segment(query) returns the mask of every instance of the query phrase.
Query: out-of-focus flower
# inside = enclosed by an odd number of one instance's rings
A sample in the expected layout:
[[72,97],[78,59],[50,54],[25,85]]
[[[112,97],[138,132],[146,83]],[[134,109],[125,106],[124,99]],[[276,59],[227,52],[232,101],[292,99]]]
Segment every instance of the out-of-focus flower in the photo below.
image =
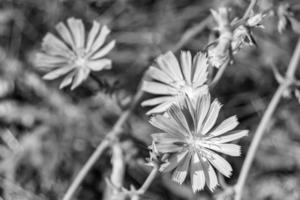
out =
[[279,19],[277,27],[277,28],[280,34],[281,33],[289,27],[291,27],[295,32],[299,33],[300,31],[300,26],[299,22],[295,17],[293,11],[292,11],[289,3],[282,3],[278,6],[277,13]]
[[67,20],[67,25],[61,22],[56,27],[59,37],[58,37],[51,33],[49,33],[44,37],[42,45],[42,52],[36,54],[35,65],[49,71],[43,78],[47,80],[52,80],[60,77],[64,77],[59,87],[62,88],[72,84],[71,89],[73,89],[80,85],[83,81],[87,79],[90,72],[93,71],[99,71],[111,68],[111,60],[103,57],[110,52],[115,45],[115,41],[112,41],[105,45],[105,41],[110,31],[105,25],[101,26],[98,22],[94,21],[91,29],[87,35],[85,33],[85,28],[82,20],[71,18]]
[[219,68],[224,64],[229,62],[231,58],[231,49],[232,33],[229,16],[228,9],[226,8],[219,8],[219,11],[211,10],[213,17],[217,24],[216,30],[219,32],[219,37],[216,43],[212,45],[212,46],[208,48],[208,57],[209,63],[213,66],[217,68]]
[[204,84],[207,80],[207,67],[208,69],[207,59],[206,55],[200,52],[192,59],[190,52],[186,52],[182,51],[180,59],[180,65],[172,52],[167,52],[166,54],[159,56],[156,60],[157,66],[152,66],[148,69],[147,74],[151,79],[150,81],[144,81],[142,89],[147,92],[157,95],[161,95],[148,100],[143,101],[141,106],[155,106],[154,108],[147,112],[147,114],[160,113],[165,112],[171,105],[175,103],[179,103],[183,101],[186,95],[192,99],[193,101],[200,95],[208,92],[208,87]]
[[214,128],[216,122],[218,117],[221,106],[219,102],[215,99],[211,104],[210,95],[206,94],[197,99],[196,105],[192,105],[188,97],[182,106],[174,105],[167,111],[169,117],[165,117],[161,115],[157,115],[151,118],[150,123],[154,126],[162,130],[162,133],[152,134],[156,150],[162,154],[168,154],[169,156],[165,163],[161,165],[160,170],[164,172],[172,172],[172,179],[182,185],[189,172],[191,180],[192,188],[194,192],[202,190],[206,184],[210,190],[214,190],[218,183],[215,169],[228,178],[232,172],[232,166],[222,157],[218,153],[234,156],[240,156],[240,146],[231,142],[247,135],[248,130],[231,131],[239,124],[235,116],[230,117]]

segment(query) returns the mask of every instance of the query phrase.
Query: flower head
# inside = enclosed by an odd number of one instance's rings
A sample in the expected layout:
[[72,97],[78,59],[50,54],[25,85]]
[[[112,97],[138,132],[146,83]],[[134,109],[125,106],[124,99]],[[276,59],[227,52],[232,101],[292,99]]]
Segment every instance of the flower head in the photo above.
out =
[[231,50],[232,32],[230,22],[228,9],[227,9],[223,7],[218,10],[219,11],[211,10],[211,12],[213,17],[217,24],[216,30],[219,32],[219,37],[216,43],[209,48],[208,49],[208,55],[209,63],[213,66],[217,68],[219,68],[224,64],[228,63],[231,59]]
[[218,153],[234,156],[240,156],[240,146],[231,142],[247,135],[248,130],[232,131],[238,124],[237,118],[234,116],[230,117],[214,128],[221,106],[219,102],[215,100],[211,103],[209,93],[197,99],[196,105],[193,105],[188,98],[186,100],[182,107],[175,105],[171,106],[167,112],[170,117],[165,117],[161,115],[156,116],[151,118],[150,123],[163,131],[160,133],[152,134],[156,150],[160,153],[164,155],[168,154],[169,156],[166,162],[160,166],[160,170],[164,172],[172,172],[172,180],[182,185],[189,172],[191,180],[192,188],[194,192],[202,190],[206,184],[210,190],[214,190],[218,183],[215,169],[228,178],[232,172],[232,166],[222,157]]
[[66,25],[62,22],[56,25],[57,36],[51,33],[46,34],[43,40],[42,47],[42,52],[38,53],[36,56],[35,64],[39,67],[46,69],[48,72],[43,78],[48,80],[52,80],[64,76],[59,88],[62,88],[72,84],[71,89],[73,89],[80,85],[88,76],[91,71],[100,71],[104,69],[111,69],[111,60],[103,57],[110,52],[115,45],[115,41],[112,41],[105,45],[104,45],[106,38],[110,32],[106,25],[102,26],[97,22],[95,20],[91,29],[87,35],[85,33],[85,28],[83,23],[80,19],[69,18]]
[[205,84],[207,80],[207,67],[208,67],[206,55],[200,52],[192,59],[190,52],[186,52],[182,51],[180,59],[180,65],[172,52],[167,52],[166,54],[159,56],[156,60],[157,66],[152,66],[148,69],[147,73],[151,79],[150,81],[144,81],[142,89],[149,93],[155,94],[160,96],[142,102],[142,106],[156,106],[151,110],[146,114],[160,113],[165,112],[172,104],[182,102],[187,94],[187,96],[194,100],[200,95],[207,92],[209,90]]
[[265,15],[261,13],[254,14],[252,11],[249,17],[243,24],[236,27],[235,26],[239,21],[237,18],[231,21],[229,17],[229,13],[228,9],[224,8],[219,8],[217,11],[211,10],[212,15],[217,24],[216,30],[219,32],[219,36],[216,42],[212,43],[212,44],[208,49],[208,56],[209,62],[213,67],[219,68],[223,65],[226,65],[232,61],[232,55],[238,52],[242,48],[246,46],[254,45],[255,43],[251,32],[253,28],[258,27],[262,27],[261,22]]

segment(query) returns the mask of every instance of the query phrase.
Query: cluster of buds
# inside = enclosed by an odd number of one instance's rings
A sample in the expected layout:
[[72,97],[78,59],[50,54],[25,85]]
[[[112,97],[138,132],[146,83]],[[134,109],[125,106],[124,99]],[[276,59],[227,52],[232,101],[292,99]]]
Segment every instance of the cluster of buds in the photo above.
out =
[[[216,42],[213,42],[208,48],[208,56],[210,65],[215,66],[213,67],[219,68],[223,65],[227,65],[232,59],[232,55],[237,53],[240,49],[246,46],[255,45],[255,41],[252,35],[252,29],[258,27],[262,27],[260,24],[264,16],[262,13],[255,14],[251,12],[249,17],[245,20],[239,20],[235,19],[231,21],[229,15],[229,10],[226,8],[219,8],[219,11],[211,10],[212,15],[217,25],[216,29],[219,33],[219,37]],[[244,23],[239,23],[242,21]]]

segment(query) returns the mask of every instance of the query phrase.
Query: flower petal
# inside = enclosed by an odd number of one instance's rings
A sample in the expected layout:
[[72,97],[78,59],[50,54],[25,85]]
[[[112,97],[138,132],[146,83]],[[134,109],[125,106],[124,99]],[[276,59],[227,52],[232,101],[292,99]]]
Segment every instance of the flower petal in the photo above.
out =
[[156,63],[157,62],[159,67],[168,74],[169,74],[175,79],[173,80],[179,81],[183,81],[183,79],[182,72],[181,72],[179,64],[176,58],[173,53],[169,51],[165,54],[160,56],[156,59]]
[[249,131],[247,130],[240,130],[236,131],[232,133],[225,136],[220,137],[216,137],[209,140],[212,142],[219,143],[225,143],[240,139],[241,138],[245,136],[247,136]]
[[155,145],[157,149],[160,153],[174,153],[182,151],[183,148],[182,145],[178,145],[170,143],[156,143]]
[[215,188],[218,184],[218,180],[215,172],[213,168],[206,158],[201,157],[200,159],[201,159],[202,166],[204,170],[205,176],[206,184],[211,191],[214,191]]
[[237,119],[236,116],[231,116],[233,117],[230,117],[225,120],[218,126],[208,134],[210,136],[208,137],[213,137],[221,135],[225,133],[234,129],[239,124]]
[[192,187],[194,193],[203,189],[205,185],[205,174],[199,157],[197,153],[194,153],[192,159],[190,167],[190,176]]
[[187,153],[189,154],[185,156],[184,160],[181,161],[178,165],[174,171],[172,175],[172,180],[180,184],[182,184],[186,178],[186,176],[187,176],[190,163],[191,159],[191,153]]
[[66,58],[62,57],[49,55],[44,53],[38,52],[35,56],[34,61],[34,65],[41,68],[45,68],[47,69],[51,68],[55,68],[59,67],[68,63],[68,60]]
[[149,120],[149,121],[153,126],[158,128],[159,129],[163,130],[165,132],[176,135],[179,137],[183,136],[181,135],[186,135],[186,134],[182,128],[177,124],[173,121],[161,115],[157,115],[153,117]]
[[189,126],[187,122],[187,120],[182,111],[178,106],[174,105],[173,104],[167,112],[171,117],[171,118],[175,120],[176,123],[182,127],[182,129],[184,129],[186,133],[192,134],[191,133]]
[[191,82],[192,61],[192,57],[189,51],[182,51],[181,54],[181,60],[180,58],[181,63],[181,67],[183,74],[185,78],[185,80],[190,86],[192,81]]
[[106,38],[110,32],[110,30],[105,24],[101,29],[99,34],[93,43],[90,49],[89,48],[90,52],[94,52],[100,48],[104,43],[106,39]]
[[232,168],[231,166],[224,158],[210,150],[206,149],[207,150],[203,150],[206,152],[211,156],[207,157],[210,163],[221,173],[225,176],[228,177],[230,177],[232,173]]
[[182,151],[184,152],[175,153],[171,155],[170,156],[167,161],[168,162],[164,163],[161,165],[159,170],[162,172],[169,172],[173,170],[174,168],[178,166],[178,165],[183,159],[187,155],[188,151]]
[[140,104],[143,106],[153,106],[159,104],[161,104],[165,102],[169,102],[174,100],[174,97],[170,96],[162,96],[160,97],[152,98],[144,101]]
[[155,133],[151,135],[154,141],[158,142],[159,143],[183,143],[184,141],[184,136],[180,136],[172,134],[166,133]]
[[90,50],[94,42],[96,37],[98,34],[100,30],[100,23],[99,23],[95,21],[93,21],[93,24],[91,30],[89,32],[86,45],[86,52],[90,52]]
[[144,81],[142,86],[142,90],[146,91],[146,92],[154,94],[168,95],[176,95],[178,93],[176,89],[175,88],[165,84],[157,82],[149,81]]
[[112,64],[112,61],[109,59],[102,58],[104,59],[95,60],[91,60],[86,63],[88,64],[86,64],[89,69],[93,71],[100,71],[106,69],[110,69]]
[[73,18],[69,18],[67,21],[68,25],[70,29],[74,39],[75,47],[78,49],[82,49],[84,48],[85,40],[85,29],[82,20],[77,19]]
[[174,79],[167,74],[165,72],[158,68],[153,66],[150,66],[150,67],[147,71],[146,73],[152,78],[158,81],[169,84],[169,85],[173,83],[174,83]]
[[208,93],[206,94],[205,94],[199,98],[198,99],[196,103],[196,107],[197,125],[197,135],[200,135],[201,133],[201,129],[203,125],[203,122],[209,110],[210,106],[210,94]]
[[114,47],[115,46],[115,42],[114,40],[112,41],[102,48],[93,55],[92,55],[91,59],[98,59],[104,56],[110,52]]
[[153,114],[162,113],[168,110],[170,106],[175,102],[170,99],[170,101],[167,101],[160,104],[154,107],[154,108],[149,110],[146,114],[149,115]]
[[61,67],[54,70],[50,72],[43,76],[43,79],[48,80],[52,80],[64,75],[68,73],[72,70],[74,69],[74,67],[69,65],[67,66]]
[[59,87],[59,89],[62,89],[67,86],[71,84],[75,74],[75,71],[73,71],[65,77],[61,83]]
[[204,122],[202,130],[202,134],[204,135],[210,131],[211,129],[215,124],[219,114],[219,112],[221,108],[221,104],[216,100],[214,100],[210,107],[210,109],[208,113]]
[[210,144],[201,144],[205,147],[212,150],[225,154],[232,156],[240,156],[241,151],[241,147],[239,145],[235,144],[230,144],[232,143],[226,144],[221,143],[221,144],[216,143],[212,143]]
[[207,57],[204,53],[200,52],[196,54],[193,61],[194,73],[192,81],[193,81],[193,85],[194,87],[198,87],[204,84],[207,80],[207,76],[208,72],[207,73],[208,67],[208,61]]
[[74,56],[74,54],[64,42],[63,42],[51,33],[47,33],[45,37],[43,39],[42,45],[42,49],[48,54],[56,56],[61,56],[67,58]]
[[75,50],[75,46],[74,39],[73,39],[71,34],[69,30],[64,23],[61,22],[57,24],[56,27],[55,27],[58,33],[64,41],[71,46],[73,50]]
[[72,90],[79,86],[84,80],[86,80],[90,72],[91,71],[87,68],[82,68],[78,69],[78,70],[75,76],[72,84],[71,89]]
[[193,134],[197,129],[197,124],[196,120],[197,118],[195,110],[193,105],[192,102],[188,96],[187,95],[184,99],[184,105],[181,109],[181,110],[184,115],[187,122],[189,126],[189,131],[190,129]]

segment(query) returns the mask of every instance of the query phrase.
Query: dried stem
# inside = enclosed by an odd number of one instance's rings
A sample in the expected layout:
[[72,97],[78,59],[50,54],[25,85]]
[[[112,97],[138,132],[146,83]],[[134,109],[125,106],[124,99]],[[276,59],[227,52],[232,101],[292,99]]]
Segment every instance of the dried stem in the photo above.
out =
[[121,134],[123,126],[126,122],[135,108],[138,104],[143,94],[144,93],[140,90],[139,90],[134,97],[131,106],[125,111],[124,111],[115,124],[112,130],[108,133],[104,139],[99,145],[79,172],[65,194],[63,198],[63,200],[70,200],[82,181],[86,175],[101,155],[105,149],[109,147],[118,135]]
[[235,200],[240,200],[242,195],[242,191],[248,174],[255,155],[257,149],[260,141],[265,131],[268,126],[270,120],[283,94],[289,87],[294,81],[295,74],[298,64],[300,57],[300,39],[299,39],[290,62],[286,73],[285,78],[280,84],[264,114],[262,120],[261,120],[255,133],[244,162],[238,179],[237,183],[234,188],[235,188]]

